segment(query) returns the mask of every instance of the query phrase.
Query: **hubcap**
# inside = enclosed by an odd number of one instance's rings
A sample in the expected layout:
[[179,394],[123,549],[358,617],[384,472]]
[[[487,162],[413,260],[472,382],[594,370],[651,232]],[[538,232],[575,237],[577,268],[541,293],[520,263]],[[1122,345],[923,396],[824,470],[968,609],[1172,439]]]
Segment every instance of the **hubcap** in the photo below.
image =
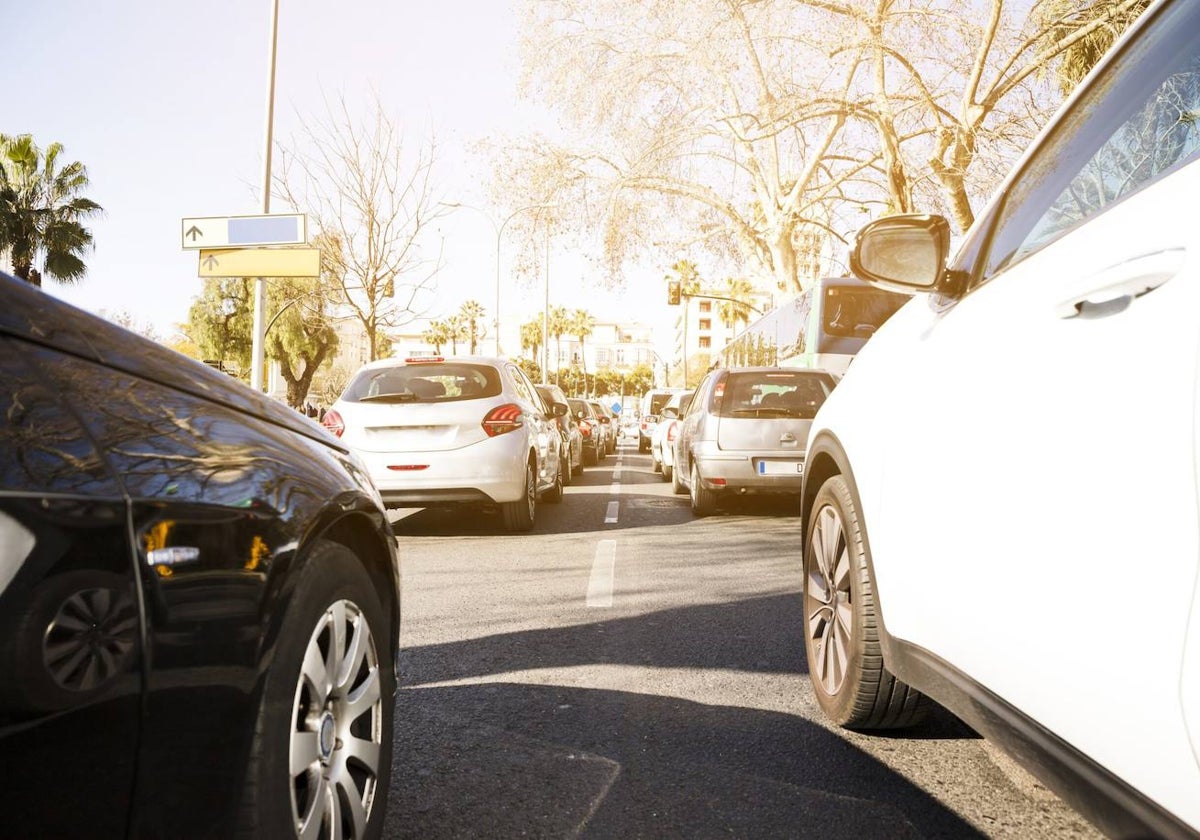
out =
[[293,819],[297,837],[363,837],[377,790],[383,733],[383,704],[377,650],[366,618],[354,602],[341,599],[329,607],[317,623],[307,646],[296,689],[290,748],[290,771]]
[[805,609],[810,652],[814,660],[808,666],[827,695],[836,695],[844,685],[852,639],[851,564],[841,517],[832,506],[826,505],[817,512],[809,549],[812,559],[805,587]]

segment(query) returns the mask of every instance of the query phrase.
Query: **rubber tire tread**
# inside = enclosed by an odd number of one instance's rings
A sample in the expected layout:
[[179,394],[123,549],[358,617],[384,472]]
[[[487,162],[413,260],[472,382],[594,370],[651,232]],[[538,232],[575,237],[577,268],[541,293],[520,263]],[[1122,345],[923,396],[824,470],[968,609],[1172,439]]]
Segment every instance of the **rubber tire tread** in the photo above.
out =
[[[395,665],[385,613],[371,579],[353,552],[342,544],[324,540],[315,543],[303,567],[293,573],[298,576],[281,622],[275,649],[264,686],[234,836],[240,838],[283,837],[292,836],[290,791],[287,770],[292,718],[292,704],[304,652],[318,619],[334,601],[345,598],[354,602],[366,616],[376,643],[383,704],[382,739],[379,778],[365,838],[376,840],[381,836],[391,781],[396,680]],[[282,731],[288,733],[282,739],[270,737]]]
[[[896,678],[885,667],[880,643],[875,596],[860,517],[844,476],[834,475],[818,490],[805,531],[803,569],[804,581],[808,580],[811,558],[810,543],[817,514],[828,502],[837,509],[843,524],[844,536],[853,566],[851,583],[852,637],[846,678],[836,696],[825,693],[818,680],[813,678],[814,693],[825,714],[838,725],[853,730],[875,730],[905,728],[918,724],[928,713],[931,703],[925,695]],[[806,631],[805,638],[807,661],[813,662],[812,641]],[[804,596],[804,628],[808,627],[807,596]]]
[[693,460],[691,476],[691,508],[694,515],[698,517],[709,516],[716,512],[717,504],[717,493],[704,487],[698,468]]
[[526,462],[526,486],[522,497],[514,501],[500,504],[506,531],[513,532],[522,532],[532,530],[536,517],[536,494],[533,506],[533,513],[529,509],[528,496],[530,484],[535,483],[534,468],[531,462]]

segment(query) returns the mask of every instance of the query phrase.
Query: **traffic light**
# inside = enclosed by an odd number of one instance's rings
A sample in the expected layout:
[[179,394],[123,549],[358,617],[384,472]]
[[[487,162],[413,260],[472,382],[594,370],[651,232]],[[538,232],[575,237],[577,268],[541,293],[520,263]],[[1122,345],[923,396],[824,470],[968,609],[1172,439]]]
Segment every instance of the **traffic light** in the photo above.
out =
[[681,283],[677,280],[668,281],[667,305],[679,305],[681,300]]

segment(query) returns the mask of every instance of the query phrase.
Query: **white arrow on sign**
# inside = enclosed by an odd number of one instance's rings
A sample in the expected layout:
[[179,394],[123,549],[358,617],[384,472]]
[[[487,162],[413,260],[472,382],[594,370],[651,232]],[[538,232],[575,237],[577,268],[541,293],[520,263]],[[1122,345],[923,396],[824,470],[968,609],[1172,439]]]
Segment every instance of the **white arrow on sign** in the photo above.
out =
[[181,225],[181,240],[183,249],[212,249],[275,245],[301,245],[307,243],[307,214],[269,214],[240,216],[183,218]]

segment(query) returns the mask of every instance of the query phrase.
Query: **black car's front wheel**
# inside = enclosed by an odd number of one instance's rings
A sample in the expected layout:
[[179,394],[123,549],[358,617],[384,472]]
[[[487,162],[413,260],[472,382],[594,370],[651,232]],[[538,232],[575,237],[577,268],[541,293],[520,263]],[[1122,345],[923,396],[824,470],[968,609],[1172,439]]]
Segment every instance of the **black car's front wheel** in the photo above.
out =
[[395,675],[385,614],[371,580],[353,553],[341,544],[322,542],[314,548],[290,597],[264,690],[251,758],[240,832],[243,836],[317,838],[377,838],[381,833],[391,771]]
[[818,702],[831,721],[849,728],[894,728],[916,724],[926,713],[929,701],[921,694],[896,678],[883,665],[874,592],[860,514],[844,477],[834,475],[821,486],[809,517],[803,563],[805,585],[803,600],[808,668]]

